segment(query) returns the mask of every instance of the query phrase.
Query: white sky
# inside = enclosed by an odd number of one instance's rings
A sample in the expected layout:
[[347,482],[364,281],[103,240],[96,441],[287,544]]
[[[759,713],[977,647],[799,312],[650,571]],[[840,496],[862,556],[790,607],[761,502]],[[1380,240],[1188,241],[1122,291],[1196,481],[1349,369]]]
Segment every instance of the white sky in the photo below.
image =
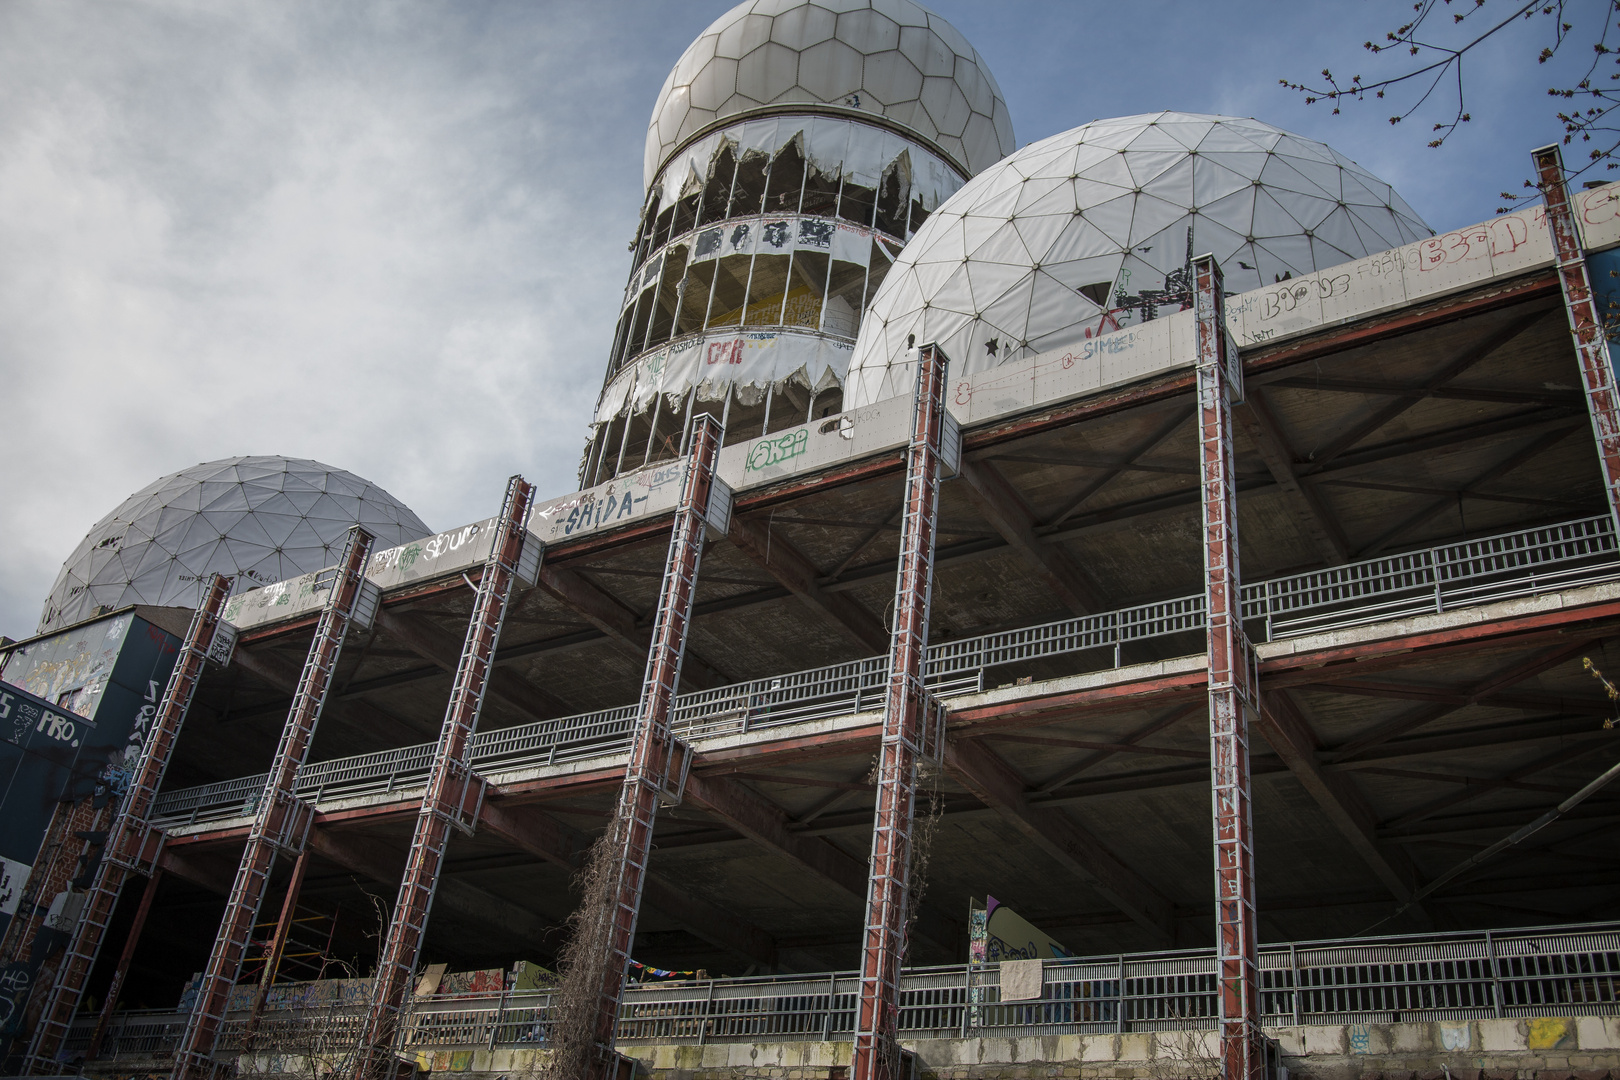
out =
[[[585,427],[600,384],[639,206],[645,121],[663,79],[686,45],[727,8],[724,0],[581,2],[207,3],[188,0],[3,0],[0,4],[0,403],[0,634],[29,636],[58,567],[92,523],[153,478],[197,462],[246,453],[315,458],[375,480],[439,530],[493,513],[509,473],[524,472],[546,497],[572,490]],[[1393,185],[1437,229],[1483,220],[1528,174],[1528,151],[1561,136],[1546,90],[1558,73],[1535,64],[1545,30],[1530,24],[1471,60],[1467,86],[1473,121],[1442,151],[1424,148],[1437,113],[1389,126],[1390,102],[1367,102],[1336,117],[1277,86],[1328,67],[1373,78],[1386,64],[1360,49],[1412,10],[1405,0],[1352,4],[940,1],[934,3],[984,54],[1007,98],[1020,145],[1099,117],[1171,108],[1252,116],[1330,143]],[[1602,0],[1576,0],[1577,29],[1602,15]]]

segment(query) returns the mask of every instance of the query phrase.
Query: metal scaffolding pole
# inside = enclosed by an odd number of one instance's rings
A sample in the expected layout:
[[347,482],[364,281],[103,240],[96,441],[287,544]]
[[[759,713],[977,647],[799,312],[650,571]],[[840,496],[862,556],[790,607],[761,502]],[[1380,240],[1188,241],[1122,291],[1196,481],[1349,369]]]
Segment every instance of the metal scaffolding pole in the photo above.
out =
[[907,908],[915,796],[919,761],[941,747],[938,720],[924,686],[943,439],[947,425],[944,393],[947,359],[935,345],[920,347],[912,429],[909,445],[905,497],[876,802],[852,1069],[853,1080],[896,1080],[899,1074],[898,1018],[901,968],[906,952]]
[[520,579],[532,584],[538,570],[539,541],[530,541],[526,524],[535,489],[518,475],[509,479],[491,549],[479,582],[459,664],[414,830],[412,844],[373,982],[372,995],[353,1071],[357,1078],[394,1075],[392,1051],[401,1011],[406,1003],[453,826],[469,834],[475,829],[486,786],[470,765],[470,740],[476,729],[492,672],[495,651],[515,585]]
[[1265,1064],[1260,1028],[1250,784],[1249,717],[1255,708],[1257,680],[1253,650],[1243,630],[1233,447],[1232,403],[1243,400],[1242,363],[1226,332],[1222,273],[1212,255],[1193,259],[1197,329],[1197,385],[1201,441],[1200,469],[1204,526],[1205,599],[1208,617],[1207,649],[1222,1074],[1224,1080],[1255,1080]]
[[606,960],[596,995],[589,1080],[610,1080],[621,1075],[621,1062],[614,1047],[616,1028],[644,884],[658,803],[679,804],[690,762],[689,747],[675,739],[670,728],[670,709],[678,689],[706,528],[716,535],[725,535],[730,511],[730,491],[714,474],[724,431],[707,412],[694,421],[679,506],[676,513],[651,640],[633,744],[613,825],[614,856]]
[[[1598,311],[1566,183],[1560,148],[1555,144],[1532,152],[1542,193],[1568,320],[1574,341],[1612,518],[1620,531],[1620,397],[1608,350],[1604,313]],[[1611,324],[1620,313],[1609,312]]]
[[338,568],[316,581],[329,591],[256,811],[198,995],[176,1054],[172,1080],[206,1077],[214,1070],[213,1053],[278,851],[301,855],[313,816],[312,808],[295,797],[296,782],[307,757],[350,623],[369,624],[375,612],[376,592],[365,587],[364,571],[374,537],[359,526],[351,527]]
[[[235,634],[218,618],[230,589],[230,579],[216,574],[209,578],[167,685],[122,806],[111,827],[79,917],[28,1047],[24,1071],[35,1075],[61,1072],[56,1060],[72,1024],[124,883],[132,873],[152,875],[164,834],[150,825],[151,811],[206,661],[213,655],[227,663]],[[123,962],[108,993],[109,1008],[122,986]],[[143,912],[150,899],[143,899]]]
[[298,855],[284,898],[276,926],[266,949],[263,968],[251,1010],[242,1035],[243,1050],[250,1048],[262,1017],[269,990],[276,976],[297,906],[310,855],[307,849]]

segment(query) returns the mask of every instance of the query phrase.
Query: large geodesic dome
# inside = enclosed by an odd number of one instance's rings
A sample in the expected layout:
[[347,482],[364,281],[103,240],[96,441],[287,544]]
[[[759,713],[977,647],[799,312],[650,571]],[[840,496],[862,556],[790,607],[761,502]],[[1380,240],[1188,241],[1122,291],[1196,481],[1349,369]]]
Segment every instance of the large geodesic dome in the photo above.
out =
[[684,53],[667,78],[652,113],[645,146],[644,184],[650,187],[666,157],[696,133],[725,118],[775,105],[821,104],[873,114],[898,123],[930,140],[972,175],[1014,150],[1011,117],[986,62],[960,33],[944,19],[911,0],[751,0],[732,9],[709,26]]
[[1228,291],[1245,291],[1393,248],[1433,234],[1395,190],[1331,148],[1253,119],[1163,111],[1091,123],[1031,144],[980,174],[939,207],[909,242],[871,303],[851,360],[845,405],[859,405],[911,390],[905,354],[910,344],[940,343],[958,372],[973,372],[1150,320],[1191,305],[1190,257],[1209,251],[1221,262]]
[[200,582],[214,572],[238,577],[237,589],[284,580],[329,566],[339,554],[348,529],[358,523],[376,536],[378,548],[396,545],[432,533],[417,515],[382,488],[356,475],[312,460],[250,455],[199,464],[161,478],[137,492],[96,523],[63,566],[45,606],[38,631],[44,632],[132,604],[195,606],[200,595]]

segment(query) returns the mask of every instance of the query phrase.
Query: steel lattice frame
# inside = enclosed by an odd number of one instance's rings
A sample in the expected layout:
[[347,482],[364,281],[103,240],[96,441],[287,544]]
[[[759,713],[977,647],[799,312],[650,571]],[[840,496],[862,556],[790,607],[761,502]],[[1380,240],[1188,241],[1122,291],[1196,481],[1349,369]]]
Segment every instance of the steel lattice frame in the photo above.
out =
[[417,817],[412,843],[374,981],[371,1001],[354,1066],[355,1077],[393,1076],[392,1047],[415,970],[453,825],[471,832],[482,800],[482,780],[471,771],[468,744],[477,727],[493,667],[494,655],[515,584],[527,536],[525,524],[533,498],[533,487],[518,475],[509,479],[492,549],[482,574],[427,785]]
[[[132,873],[151,873],[161,835],[149,825],[153,806],[219,626],[220,614],[230,590],[231,579],[215,573],[210,578],[190,625],[120,813],[113,822],[80,915],[28,1048],[25,1071],[34,1075],[60,1072],[55,1060],[69,1032],[123,886]],[[121,963],[107,994],[108,1008],[116,1001],[127,964]],[[143,913],[150,905],[149,895],[142,900]]]
[[712,494],[723,428],[705,413],[694,421],[680,503],[675,517],[640,700],[637,724],[613,827],[617,851],[612,873],[610,938],[592,1026],[591,1080],[607,1080],[619,1074],[615,1035],[646,873],[657,808],[661,797],[679,799],[678,782],[684,748],[677,746],[670,729],[670,714],[678,688]]
[[265,950],[264,962],[251,1011],[242,1033],[241,1044],[244,1050],[252,1047],[254,1038],[264,1012],[269,990],[275,979],[295,914],[311,852],[306,849],[298,856],[284,896],[282,908],[271,938]]
[[342,557],[323,609],[256,813],[186,1031],[175,1054],[173,1080],[207,1077],[215,1068],[212,1056],[278,851],[302,852],[313,811],[295,797],[295,786],[325,704],[342,645],[361,592],[373,535],[356,525],[349,532]]
[[1568,321],[1575,346],[1611,514],[1620,530],[1620,397],[1608,349],[1603,316],[1597,307],[1569,196],[1560,148],[1555,144],[1532,152],[1546,211]]
[[1203,508],[1212,802],[1214,837],[1218,976],[1223,1080],[1250,1080],[1259,1076],[1264,1062],[1260,1028],[1250,780],[1249,721],[1257,691],[1253,650],[1243,630],[1231,404],[1243,395],[1241,362],[1226,335],[1222,274],[1212,255],[1193,260],[1197,330],[1197,386],[1201,439],[1200,472]]
[[930,705],[924,683],[938,508],[946,358],[936,346],[919,348],[913,427],[909,444],[901,542],[873,834],[852,1073],[854,1080],[892,1080],[898,1075],[900,1048],[897,1042],[901,968],[906,952],[907,907],[918,762],[923,755]]

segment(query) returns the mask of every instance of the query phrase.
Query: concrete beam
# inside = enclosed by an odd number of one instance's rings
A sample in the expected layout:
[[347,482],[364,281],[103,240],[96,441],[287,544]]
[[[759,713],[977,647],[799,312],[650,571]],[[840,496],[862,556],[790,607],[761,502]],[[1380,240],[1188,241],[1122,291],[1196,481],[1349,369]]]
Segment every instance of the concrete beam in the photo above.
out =
[[[799,868],[831,884],[859,902],[865,901],[868,880],[867,867],[825,838],[790,830],[786,812],[740,783],[723,777],[692,774],[687,780],[686,797],[756,844],[796,864]],[[917,937],[930,942],[954,961],[960,932],[954,924],[926,908],[917,914],[916,929]]]
[[[613,597],[577,572],[564,567],[542,564],[538,587],[598,630],[623,654],[645,663],[650,647],[650,630],[639,625],[635,614]],[[698,656],[688,647],[683,657],[682,682],[701,689],[725,685],[734,681]]]
[[1467,689],[1460,700],[1432,704],[1385,722],[1336,749],[1333,753],[1332,761],[1343,762],[1361,757],[1373,748],[1457,710],[1487,700],[1503,690],[1572,659],[1602,639],[1584,638],[1570,643],[1564,643],[1536,654],[1505,671],[1501,671]]
[[1023,498],[992,462],[964,457],[960,471],[968,494],[988,523],[1008,542],[1072,613],[1082,615],[1106,609],[1110,604],[1101,589],[1057,545],[1044,543],[1035,532],[1036,519]]
[[879,620],[874,617],[852,597],[822,589],[820,570],[784,536],[771,534],[768,524],[733,513],[728,537],[735,546],[809,607],[826,617],[856,645],[872,654],[888,650],[890,636]]
[[[377,736],[393,741],[415,743],[432,734],[404,721],[369,703],[356,700],[339,700],[333,694],[327,701],[327,709]],[[233,654],[232,663],[286,694],[295,695],[302,673],[301,665],[266,649],[239,648]]]
[[1504,326],[1490,330],[1477,342],[1463,351],[1419,385],[1383,404],[1313,454],[1313,472],[1321,469],[1338,456],[1422,401],[1428,391],[1439,388],[1495,353],[1550,314],[1547,309],[1539,309]]
[[[391,611],[385,607],[379,610],[376,619],[377,627],[391,638],[453,675],[459,666],[463,643],[456,635],[437,626],[419,614]],[[566,702],[547,691],[532,684],[510,669],[492,667],[488,687],[489,692],[534,720],[542,720],[569,714],[572,710]]]
[[[1570,420],[1567,425],[1541,434],[1519,450],[1473,476],[1461,486],[1461,490],[1474,489],[1498,479],[1559,442],[1581,425],[1578,417]],[[1358,556],[1364,558],[1375,556],[1383,551],[1400,537],[1440,514],[1457,507],[1458,495],[1448,494],[1432,500],[1420,509],[1393,525],[1359,552]]]
[[[443,874],[439,880],[434,901],[440,908],[503,936],[514,936],[530,942],[542,942],[560,929],[560,923],[549,923],[529,908],[512,903],[449,874]],[[403,873],[405,853],[371,839],[345,835],[318,826],[309,833],[309,850],[342,867],[370,878],[392,889],[397,889]]]
[[945,763],[950,773],[982,802],[1070,870],[1095,887],[1099,893],[1166,945],[1174,944],[1173,906],[1170,901],[1119,859],[1102,842],[1059,810],[1030,805],[1021,779],[991,751],[975,740],[952,740],[947,743]]
[[159,856],[157,866],[160,872],[169,874],[223,896],[228,896],[234,884],[234,870],[221,870],[198,863],[194,860],[174,850],[165,848]]
[[1263,695],[1258,725],[1264,738],[1355,851],[1398,900],[1405,902],[1423,883],[1416,868],[1403,848],[1380,843],[1376,837],[1377,817],[1349,773],[1327,771],[1317,760],[1320,743],[1311,727],[1286,691],[1273,691]]
[[1258,388],[1250,390],[1247,401],[1234,408],[1234,416],[1254,444],[1279,487],[1289,494],[1298,524],[1317,549],[1319,555],[1327,565],[1341,565],[1349,560],[1350,545],[1338,523],[1316,489],[1297,475],[1294,454]]
[[[770,969],[777,963],[777,945],[768,933],[737,915],[679,888],[663,876],[649,870],[643,886],[643,901],[681,925],[687,932],[709,944]],[[588,847],[585,838],[540,810],[485,801],[480,812],[480,827],[518,848],[570,872],[578,868]]]

